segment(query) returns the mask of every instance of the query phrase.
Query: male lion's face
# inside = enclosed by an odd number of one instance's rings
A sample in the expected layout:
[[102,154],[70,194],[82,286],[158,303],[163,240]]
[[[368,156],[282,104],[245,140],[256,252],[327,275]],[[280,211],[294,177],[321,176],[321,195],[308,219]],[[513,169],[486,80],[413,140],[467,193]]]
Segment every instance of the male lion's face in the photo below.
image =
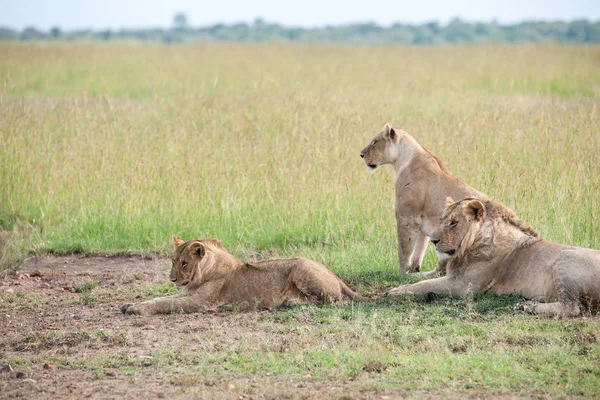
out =
[[379,166],[385,164],[392,163],[395,152],[393,151],[394,145],[398,143],[399,139],[399,135],[390,124],[386,124],[383,131],[375,136],[369,145],[368,145],[361,151],[360,155],[369,169],[374,170]]
[[185,242],[174,236],[172,242],[175,247],[175,251],[172,260],[172,265],[170,275],[170,279],[179,289],[186,287],[192,282],[198,281],[200,277],[199,265],[206,253],[204,245],[199,241]]
[[446,208],[437,230],[432,234],[431,239],[438,253],[449,256],[453,256],[460,248],[465,251],[467,247],[471,245],[474,239],[475,225],[482,221],[484,216],[484,205],[479,200],[473,199],[466,199],[455,203],[451,198],[447,198],[446,203]]

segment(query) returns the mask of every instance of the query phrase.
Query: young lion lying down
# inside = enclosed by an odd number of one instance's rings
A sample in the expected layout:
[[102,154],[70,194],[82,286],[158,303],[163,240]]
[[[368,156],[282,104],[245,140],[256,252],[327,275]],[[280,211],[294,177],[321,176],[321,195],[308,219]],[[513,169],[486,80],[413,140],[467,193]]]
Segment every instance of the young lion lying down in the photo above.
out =
[[591,306],[600,303],[600,251],[542,241],[534,230],[516,218],[514,212],[497,202],[468,198],[455,203],[448,197],[447,206],[438,229],[431,238],[437,251],[452,256],[447,265],[447,273],[445,277],[402,286],[390,290],[384,295],[393,296],[434,293],[461,296],[468,294],[490,291],[497,294],[517,294],[533,301],[525,304],[525,310],[535,313],[571,316],[579,315],[581,303]]
[[323,265],[315,261],[299,258],[288,260],[271,260],[248,264],[237,259],[222,246],[221,242],[215,239],[204,239],[185,242],[173,235],[172,242],[175,248],[170,275],[170,279],[182,292],[176,295],[154,299],[136,304],[126,304],[121,307],[122,313],[147,315],[180,312],[189,313],[202,311],[219,306],[236,304],[262,308],[276,307],[284,303],[291,304],[307,302],[338,301],[344,298],[363,301],[367,299],[355,293],[340,279]]

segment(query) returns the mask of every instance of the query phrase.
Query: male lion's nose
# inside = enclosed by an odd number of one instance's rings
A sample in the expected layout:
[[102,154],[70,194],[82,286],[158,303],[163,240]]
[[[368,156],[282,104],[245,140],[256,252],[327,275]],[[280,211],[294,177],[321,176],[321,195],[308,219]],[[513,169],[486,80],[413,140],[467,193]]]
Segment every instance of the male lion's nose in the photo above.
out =
[[437,240],[431,239],[431,241],[434,246],[438,244],[437,243],[441,240]]
[[361,152],[360,154],[361,158],[364,158],[365,154],[364,156],[364,153]]

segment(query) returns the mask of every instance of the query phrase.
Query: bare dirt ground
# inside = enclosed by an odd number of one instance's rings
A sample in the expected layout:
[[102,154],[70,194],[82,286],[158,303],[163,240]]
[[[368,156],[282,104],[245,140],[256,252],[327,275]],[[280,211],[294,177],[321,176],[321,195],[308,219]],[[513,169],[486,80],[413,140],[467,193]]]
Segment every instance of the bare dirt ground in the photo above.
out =
[[[388,390],[377,381],[377,370],[364,372],[359,378],[339,381],[313,379],[309,374],[301,380],[290,375],[231,371],[225,366],[203,364],[202,355],[214,351],[234,352],[240,347],[262,349],[266,351],[284,351],[291,341],[302,340],[299,334],[275,329],[261,318],[262,312],[216,312],[212,314],[177,315],[143,317],[122,315],[119,310],[121,304],[149,297],[144,288],[160,287],[167,279],[169,261],[161,258],[68,256],[29,259],[18,276],[7,276],[0,279],[0,383],[0,398],[233,398],[237,399],[290,398],[465,398],[482,396],[442,390],[435,392]],[[98,284],[90,290],[89,282]]]

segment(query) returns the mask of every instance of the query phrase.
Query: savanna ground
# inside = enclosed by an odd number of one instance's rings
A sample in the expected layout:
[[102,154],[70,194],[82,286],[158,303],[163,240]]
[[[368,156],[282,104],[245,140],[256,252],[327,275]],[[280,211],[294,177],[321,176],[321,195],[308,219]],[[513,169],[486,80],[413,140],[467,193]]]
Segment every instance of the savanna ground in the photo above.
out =
[[[410,279],[396,275],[395,222],[391,210],[394,188],[390,167],[368,174],[358,153],[387,121],[406,130],[445,161],[456,177],[510,205],[548,240],[600,249],[600,120],[600,46],[589,46],[342,47],[283,45],[36,45],[0,44],[0,246],[2,250],[0,292],[0,366],[13,371],[0,372],[0,397],[166,397],[245,398],[543,397],[596,396],[600,391],[600,318],[591,310],[574,319],[556,319],[527,315],[513,309],[521,298],[484,295],[466,299],[436,298],[282,308],[276,311],[241,312],[218,310],[210,314],[133,317],[119,314],[119,305],[175,292],[167,280],[170,233],[184,238],[217,237],[240,259],[303,256],[323,262],[363,295],[373,296]],[[434,268],[435,255],[427,252],[424,269]]]

